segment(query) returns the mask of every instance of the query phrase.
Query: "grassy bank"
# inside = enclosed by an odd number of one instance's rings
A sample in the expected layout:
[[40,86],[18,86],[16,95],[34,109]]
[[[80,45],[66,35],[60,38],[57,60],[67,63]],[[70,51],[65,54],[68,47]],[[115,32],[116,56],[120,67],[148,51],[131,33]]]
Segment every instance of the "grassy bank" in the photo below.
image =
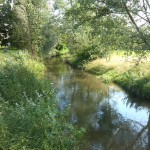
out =
[[54,90],[50,86],[50,81],[46,79],[44,73],[46,68],[41,61],[37,60],[32,60],[29,54],[22,52],[13,52],[4,54],[0,51],[0,108],[0,149],[3,150],[9,149],[12,150],[29,150],[33,149],[42,150],[59,150],[78,149],[77,143],[80,138],[82,130],[78,130],[70,124],[69,118],[68,111],[64,112],[60,112],[55,95]]
[[[79,57],[73,56],[75,57],[69,57],[65,58],[67,62],[76,67],[84,69],[86,71],[95,75],[102,80],[107,83],[112,82],[114,82],[118,84],[128,91],[129,93],[133,95],[141,98],[150,100],[150,53],[146,52],[146,53],[143,58],[142,54],[129,53],[127,54],[123,51],[119,52],[115,52],[110,54],[109,58],[99,58],[95,60],[87,61],[84,60]],[[140,58],[140,63],[139,61]]]

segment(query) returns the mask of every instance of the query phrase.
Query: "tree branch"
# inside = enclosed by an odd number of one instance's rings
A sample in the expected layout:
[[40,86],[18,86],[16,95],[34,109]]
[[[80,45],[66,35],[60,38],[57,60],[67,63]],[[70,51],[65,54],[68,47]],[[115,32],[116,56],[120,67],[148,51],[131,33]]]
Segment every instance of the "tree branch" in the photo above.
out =
[[131,21],[135,27],[141,38],[145,44],[149,47],[150,46],[145,37],[138,26],[137,25],[129,10],[125,2],[123,1],[125,0],[122,0],[122,3],[125,9],[125,10]]
[[149,8],[150,10],[150,5],[149,0],[145,0],[147,4],[147,5]]

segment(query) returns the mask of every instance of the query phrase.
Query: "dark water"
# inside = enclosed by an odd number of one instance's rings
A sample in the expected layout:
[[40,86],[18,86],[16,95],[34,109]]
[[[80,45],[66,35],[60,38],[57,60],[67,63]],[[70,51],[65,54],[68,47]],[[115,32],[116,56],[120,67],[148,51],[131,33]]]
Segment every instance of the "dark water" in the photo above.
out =
[[87,131],[80,147],[81,150],[135,150],[150,150],[150,119],[149,115],[150,109],[150,102],[143,102],[143,99],[139,100],[129,97],[127,93],[115,84],[105,84],[100,81],[93,76],[79,70],[75,70],[68,66],[64,64],[58,59],[54,59],[47,61],[48,72],[48,76],[51,82],[57,89],[57,95],[59,99],[60,103],[60,107],[63,111],[66,107],[71,107],[72,115],[71,119],[72,123],[76,124],[80,127],[86,127]]

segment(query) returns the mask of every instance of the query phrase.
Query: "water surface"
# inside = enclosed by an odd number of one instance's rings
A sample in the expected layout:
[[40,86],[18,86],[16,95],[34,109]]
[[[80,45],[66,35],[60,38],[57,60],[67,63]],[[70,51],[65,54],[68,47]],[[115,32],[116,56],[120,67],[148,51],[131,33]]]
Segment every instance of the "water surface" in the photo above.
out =
[[134,150],[150,150],[150,123],[149,112],[150,104],[141,99],[142,100],[132,98],[123,90],[115,84],[104,84],[98,79],[91,75],[80,70],[73,69],[69,66],[63,63],[58,59],[54,59],[47,61],[48,73],[48,77],[52,83],[56,88],[57,94],[60,104],[61,111],[67,107],[71,107],[72,114],[71,119],[72,123],[76,124],[80,127],[86,127],[87,131],[84,138],[81,142],[80,149],[83,150]]

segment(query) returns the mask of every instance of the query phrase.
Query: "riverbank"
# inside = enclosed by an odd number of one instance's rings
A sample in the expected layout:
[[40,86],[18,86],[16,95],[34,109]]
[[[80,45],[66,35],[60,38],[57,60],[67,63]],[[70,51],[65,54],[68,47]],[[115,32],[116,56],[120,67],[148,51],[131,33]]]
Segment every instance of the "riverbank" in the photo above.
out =
[[45,72],[46,68],[43,63],[39,58],[33,60],[29,54],[25,52],[19,51],[10,51],[4,54],[3,51],[0,51],[0,105],[0,149],[16,149],[20,150],[31,149],[47,150],[51,149],[55,150],[64,149],[78,149],[78,143],[82,133],[81,129],[76,129],[71,123],[69,119],[70,115],[69,109],[64,112],[60,111],[57,98],[56,99],[54,88],[50,86],[51,81],[45,78]]
[[84,70],[85,71],[95,75],[97,79],[98,78],[102,80],[107,83],[114,82],[121,86],[122,87],[130,93],[131,95],[142,98],[143,100],[148,99],[146,100],[150,100],[150,69],[149,71],[150,65],[150,53],[146,52],[147,53],[143,56],[139,54],[131,53],[127,55],[122,51],[120,52],[115,52],[110,55],[109,58],[97,58],[96,60],[90,61],[84,61],[75,56],[74,57],[70,57],[70,56],[65,57],[65,61],[73,66]]

